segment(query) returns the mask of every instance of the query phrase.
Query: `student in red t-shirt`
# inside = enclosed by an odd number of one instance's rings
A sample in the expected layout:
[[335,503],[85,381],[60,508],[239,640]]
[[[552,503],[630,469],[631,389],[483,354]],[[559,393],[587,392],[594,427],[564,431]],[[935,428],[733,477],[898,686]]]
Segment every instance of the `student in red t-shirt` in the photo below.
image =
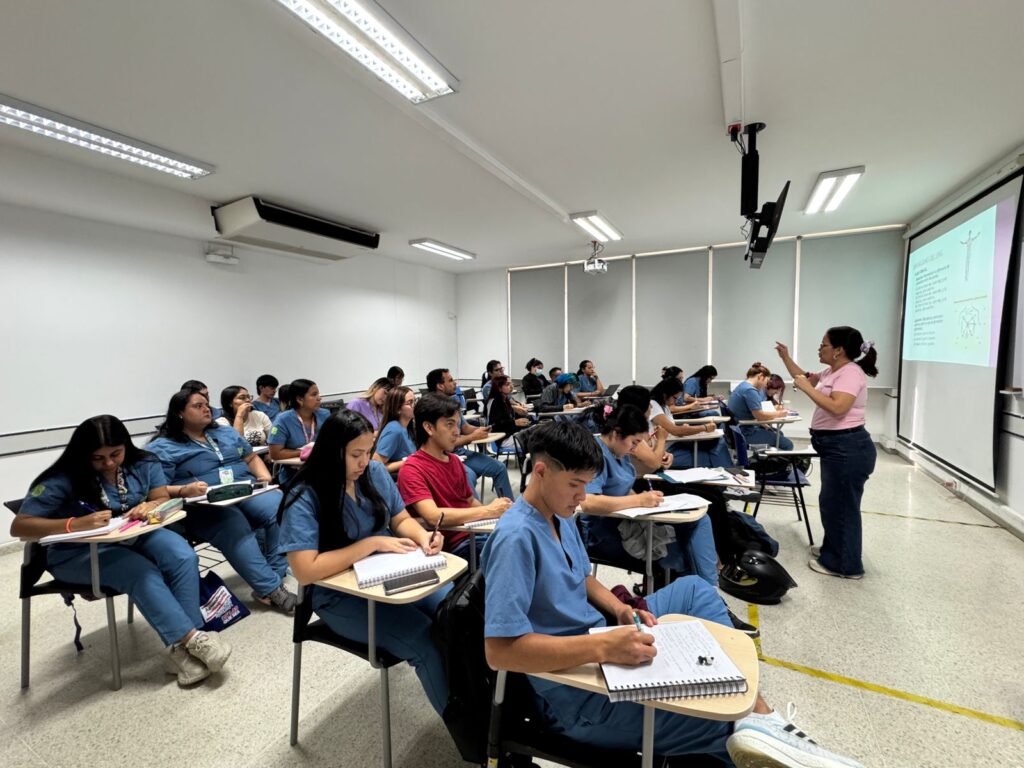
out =
[[[416,403],[414,411],[417,451],[406,459],[398,474],[398,487],[408,511],[432,526],[443,512],[445,525],[458,525],[475,520],[499,517],[513,502],[508,498],[498,498],[486,506],[474,497],[461,460],[453,452],[459,433],[459,405],[450,398],[429,392]],[[462,531],[444,533],[445,539],[444,550],[460,556],[468,554],[470,533]]]

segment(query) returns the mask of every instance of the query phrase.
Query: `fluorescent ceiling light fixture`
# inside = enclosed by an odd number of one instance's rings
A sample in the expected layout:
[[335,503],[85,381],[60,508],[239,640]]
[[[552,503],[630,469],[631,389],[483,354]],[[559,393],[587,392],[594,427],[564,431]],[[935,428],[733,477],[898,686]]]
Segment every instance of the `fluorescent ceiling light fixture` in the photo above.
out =
[[413,103],[419,103],[454,92],[457,81],[382,8],[370,0],[276,0],[282,5],[327,39]]
[[458,261],[466,261],[476,259],[476,254],[451,246],[429,238],[422,238],[409,241],[410,246]]
[[804,210],[804,214],[815,214],[822,210],[829,212],[836,210],[865,171],[865,165],[824,172],[819,175]]
[[67,116],[0,94],[0,123],[129,162],[144,167],[186,179],[194,179],[209,175],[214,171],[214,167]]
[[570,214],[570,219],[585,231],[594,239],[603,243],[610,240],[617,241],[622,239],[622,235],[613,227],[603,215],[596,211],[591,211]]

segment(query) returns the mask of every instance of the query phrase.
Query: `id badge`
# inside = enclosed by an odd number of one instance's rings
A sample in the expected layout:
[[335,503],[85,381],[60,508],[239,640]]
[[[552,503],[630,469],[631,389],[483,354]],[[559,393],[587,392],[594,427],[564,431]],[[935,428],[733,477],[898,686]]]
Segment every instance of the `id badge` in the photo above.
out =
[[234,482],[233,470],[230,468],[219,468],[219,474],[220,484],[228,484]]

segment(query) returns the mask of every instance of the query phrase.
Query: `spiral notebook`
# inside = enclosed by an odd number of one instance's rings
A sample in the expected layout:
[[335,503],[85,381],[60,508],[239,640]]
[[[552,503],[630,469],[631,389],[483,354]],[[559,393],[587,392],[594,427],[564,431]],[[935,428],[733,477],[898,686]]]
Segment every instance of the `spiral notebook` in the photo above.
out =
[[428,556],[420,549],[407,553],[379,553],[355,562],[353,566],[355,573],[358,587],[362,589],[382,583],[393,578],[419,573],[435,569],[442,569],[446,567],[446,558],[441,554]]
[[[605,663],[601,665],[611,702],[637,701],[737,694],[746,693],[748,686],[746,680],[706,627],[699,621],[692,620],[661,624],[643,629],[655,636],[655,643],[658,653],[650,664],[639,666],[625,666]],[[589,630],[593,633],[614,630],[622,627],[600,627]]]
[[471,529],[492,527],[496,525],[499,518],[487,518],[466,522],[463,526]]

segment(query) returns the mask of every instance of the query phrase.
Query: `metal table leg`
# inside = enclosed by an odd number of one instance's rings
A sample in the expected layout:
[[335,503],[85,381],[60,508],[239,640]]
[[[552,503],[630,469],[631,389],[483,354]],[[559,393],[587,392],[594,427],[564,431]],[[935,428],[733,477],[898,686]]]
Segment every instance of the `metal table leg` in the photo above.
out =
[[[105,597],[111,658],[112,684],[113,690],[119,690],[122,685],[120,667],[119,648],[116,629],[116,618],[113,597]],[[90,556],[91,584],[94,598],[99,599],[103,597],[101,589],[98,556],[98,543],[90,543]]]
[[385,768],[391,768],[392,764],[390,722],[389,682],[387,669],[377,664],[376,643],[375,601],[368,599],[368,654],[370,663],[372,667],[380,670],[381,675],[382,741],[384,764]]
[[653,576],[653,536],[654,524],[649,522],[646,525],[647,530],[646,553],[646,570],[648,593],[655,591]]
[[655,711],[653,707],[644,705],[642,743],[642,768],[653,768],[654,754],[654,741]]
[[477,568],[477,545],[476,536],[474,532],[470,529],[469,560],[469,573],[471,574],[476,572]]

